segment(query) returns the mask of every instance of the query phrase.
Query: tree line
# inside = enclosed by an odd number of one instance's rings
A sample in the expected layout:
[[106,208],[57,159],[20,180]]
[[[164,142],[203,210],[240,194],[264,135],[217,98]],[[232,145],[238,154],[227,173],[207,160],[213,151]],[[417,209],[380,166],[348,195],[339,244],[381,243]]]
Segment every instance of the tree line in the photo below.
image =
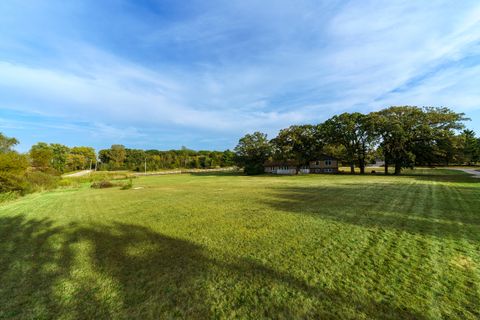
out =
[[183,147],[179,150],[171,150],[167,151],[153,150],[129,149],[122,145],[118,144],[112,145],[111,148],[99,150],[98,158],[94,148],[82,146],[70,148],[64,145],[58,144],[49,144],[41,142],[32,146],[27,156],[30,161],[31,166],[36,170],[53,173],[61,173],[87,169],[104,170],[122,170],[141,171],[145,170],[152,171],[164,169],[186,168],[191,169],[206,169],[233,166],[235,154],[231,150],[221,151],[196,151]]
[[366,165],[377,159],[385,160],[385,173],[388,174],[390,165],[394,168],[394,174],[400,174],[403,168],[421,165],[429,166],[459,164],[472,165],[480,161],[480,141],[472,130],[466,130],[463,122],[469,119],[462,113],[456,113],[448,108],[439,107],[394,106],[366,114],[355,112],[336,115],[322,123],[314,125],[293,125],[280,131],[276,137],[269,140],[266,134],[259,132],[248,134],[241,138],[235,149],[238,164],[243,167],[246,174],[258,174],[263,172],[263,163],[268,160],[294,160],[299,167],[307,164],[322,154],[327,154],[335,157],[350,167],[353,174],[357,165],[363,175]]
[[463,124],[466,119],[463,113],[456,113],[447,108],[399,106],[365,114],[356,112],[336,115],[320,124],[293,125],[279,131],[277,136],[269,140],[266,134],[259,132],[248,134],[241,138],[233,151],[196,151],[183,147],[179,150],[170,151],[130,149],[122,145],[113,145],[108,149],[99,150],[98,156],[93,148],[84,146],[68,147],[62,144],[41,142],[32,146],[28,153],[22,154],[14,150],[19,140],[0,134],[0,192],[13,191],[23,193],[41,188],[54,187],[61,173],[86,169],[148,171],[179,168],[211,168],[237,166],[242,167],[247,174],[263,173],[264,162],[268,160],[294,160],[300,168],[324,153],[336,157],[345,165],[350,166],[352,174],[357,166],[363,174],[367,164],[377,159],[385,160],[385,173],[389,173],[389,167],[393,166],[395,174],[400,174],[402,168],[424,165],[428,166],[457,164],[472,165],[480,162],[480,140],[472,130],[466,130]]
[[60,179],[60,175],[66,172],[89,169],[102,170],[122,170],[141,171],[146,170],[151,171],[180,168],[193,169],[206,169],[235,166],[235,153],[229,150],[223,151],[196,151],[183,147],[179,150],[171,150],[167,151],[130,149],[122,145],[113,145],[108,149],[100,150],[97,155],[94,148],[83,146],[69,147],[61,144],[40,142],[32,146],[28,153],[22,154],[13,149],[20,142],[15,138],[8,137],[0,133],[0,192],[11,192],[26,193],[40,189],[50,188],[56,186]]
[[179,150],[167,150],[169,151],[132,149],[126,148],[122,145],[113,145],[108,149],[99,150],[99,158],[100,162],[99,167],[100,170],[124,170],[141,171],[145,170],[150,171],[181,168],[192,169],[206,169],[235,166],[235,153],[229,150],[223,151],[196,151],[183,147]]

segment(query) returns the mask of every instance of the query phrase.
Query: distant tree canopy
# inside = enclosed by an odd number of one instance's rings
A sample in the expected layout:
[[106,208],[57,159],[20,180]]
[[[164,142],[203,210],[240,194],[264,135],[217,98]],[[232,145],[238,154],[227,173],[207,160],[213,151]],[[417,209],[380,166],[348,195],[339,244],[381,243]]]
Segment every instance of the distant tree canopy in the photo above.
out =
[[[98,152],[98,161],[95,151],[92,147],[79,146],[70,148],[61,144],[49,144],[41,142],[32,146],[29,152],[29,157],[31,165],[39,171],[48,172],[54,171],[60,173],[77,170],[96,168],[100,170],[125,170],[144,171],[146,162],[148,171],[179,168],[210,168],[229,167],[235,165],[235,153],[229,150],[223,151],[195,151],[184,147],[180,150],[171,150],[167,151],[131,149],[119,144],[113,145],[108,149],[103,149]],[[7,145],[5,141],[3,145]]]
[[91,147],[80,146],[71,148],[61,144],[48,144],[43,142],[39,142],[31,147],[29,154],[31,165],[38,170],[46,172],[53,170],[59,173],[70,171],[87,169],[96,163],[96,157],[95,150]]
[[179,150],[159,151],[161,150],[148,150],[132,149],[126,148],[122,145],[112,145],[111,149],[104,149],[99,151],[100,167],[101,170],[119,170],[117,169],[128,170],[141,171],[145,170],[145,164],[148,171],[152,171],[166,169],[185,168],[190,169],[202,169],[235,166],[234,158],[235,154],[232,151],[228,150],[222,152],[218,151],[196,151],[183,147]]
[[276,137],[268,141],[265,134],[256,131],[253,135],[248,134],[240,139],[236,151],[238,164],[243,167],[248,174],[260,173],[265,160],[293,160],[300,165],[306,164],[320,154],[325,153],[336,157],[345,164],[349,165],[353,174],[355,165],[359,167],[361,173],[365,173],[365,166],[376,158],[382,158],[385,162],[385,173],[391,164],[395,167],[395,174],[400,174],[402,168],[411,167],[415,165],[429,165],[459,163],[473,164],[480,161],[480,140],[471,129],[460,132],[464,127],[463,121],[468,120],[462,113],[456,113],[447,108],[404,106],[394,106],[370,114],[354,113],[345,113],[334,116],[322,123],[315,125],[297,125],[281,130]]

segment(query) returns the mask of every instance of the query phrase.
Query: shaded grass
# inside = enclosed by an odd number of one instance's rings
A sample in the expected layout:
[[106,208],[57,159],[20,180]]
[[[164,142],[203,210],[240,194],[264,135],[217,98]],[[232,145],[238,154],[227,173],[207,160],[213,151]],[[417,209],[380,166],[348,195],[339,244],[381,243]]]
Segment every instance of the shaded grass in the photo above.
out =
[[375,176],[317,175],[291,177],[262,176],[252,177],[213,174],[142,177],[134,182],[141,190],[93,189],[62,190],[33,195],[0,206],[0,318],[200,318],[320,318],[399,319],[478,318],[480,294],[480,202],[480,182],[460,174],[431,170],[416,175],[399,177]]

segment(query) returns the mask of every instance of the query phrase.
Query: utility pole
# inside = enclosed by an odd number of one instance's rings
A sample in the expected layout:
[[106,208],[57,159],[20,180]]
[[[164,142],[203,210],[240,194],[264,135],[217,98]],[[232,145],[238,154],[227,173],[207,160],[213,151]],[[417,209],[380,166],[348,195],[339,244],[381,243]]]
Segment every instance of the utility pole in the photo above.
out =
[[145,157],[144,170],[146,176],[147,173],[147,160]]

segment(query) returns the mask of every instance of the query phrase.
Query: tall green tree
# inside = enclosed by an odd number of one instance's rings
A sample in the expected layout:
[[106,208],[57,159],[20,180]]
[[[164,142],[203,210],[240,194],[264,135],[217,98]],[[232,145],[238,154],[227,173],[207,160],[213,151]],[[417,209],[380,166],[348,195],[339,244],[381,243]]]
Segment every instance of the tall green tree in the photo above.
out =
[[20,142],[15,138],[5,136],[4,134],[0,132],[0,153],[6,153],[14,150],[11,149]]
[[479,161],[480,157],[480,148],[479,139],[477,139],[473,130],[464,130],[460,136],[462,143],[462,149],[463,159],[469,166]]
[[27,183],[25,180],[25,175],[29,164],[26,156],[13,150],[13,147],[18,143],[18,139],[7,137],[0,133],[0,193],[15,191],[23,192],[27,187]]
[[21,175],[25,172],[28,167],[28,160],[26,156],[19,153],[13,150],[13,147],[19,143],[17,139],[7,137],[0,133],[0,172]]
[[96,155],[95,150],[91,147],[82,146],[72,147],[70,153],[77,167],[76,169],[88,169],[94,166],[96,161]]
[[275,157],[282,160],[296,160],[298,165],[297,172],[300,166],[307,165],[309,161],[314,160],[321,152],[324,145],[322,137],[318,126],[308,125],[294,125],[280,131],[279,133],[275,138],[270,141],[273,148]]
[[463,129],[462,121],[466,120],[463,113],[456,113],[447,108],[433,108],[431,107],[421,108],[414,106],[394,106],[371,114],[373,124],[377,133],[381,138],[381,147],[385,160],[385,173],[388,174],[388,164],[392,163],[395,167],[395,174],[400,174],[402,168],[412,166],[415,162],[416,156],[422,153],[431,151],[432,144],[453,134],[455,130]]
[[[129,148],[125,149],[126,153],[125,160],[125,167],[128,169],[136,171],[143,171],[145,167],[145,160],[147,156],[146,155],[145,151],[137,149],[127,149]],[[149,167],[149,169],[152,169],[151,161],[148,161]]]
[[67,169],[67,159],[70,152],[70,148],[64,145],[55,143],[56,144],[50,144],[50,147],[53,153],[52,162],[52,164],[53,168],[60,172],[65,172]]
[[110,151],[110,158],[115,168],[122,168],[124,164],[124,162],[126,158],[126,151],[124,146],[122,145],[112,145]]
[[54,154],[51,146],[43,142],[39,142],[31,147],[29,154],[32,162],[32,166],[39,170],[43,170],[43,171],[47,170],[52,167],[52,162]]
[[123,145],[115,144],[117,145],[112,145],[110,149],[104,149],[99,151],[99,157],[102,164],[107,165],[111,169],[119,169],[124,168],[126,158],[127,154],[126,149]]
[[245,173],[250,175],[263,173],[264,170],[263,165],[265,161],[269,158],[272,153],[272,148],[266,134],[259,132],[255,132],[252,134],[248,134],[241,138],[234,150],[236,154],[236,159],[239,166],[244,168]]
[[235,154],[233,151],[226,149],[222,154],[221,166],[224,167],[230,167],[235,165]]
[[322,124],[322,128],[326,141],[330,144],[343,146],[344,150],[345,159],[350,165],[351,173],[354,173],[355,162],[358,162],[361,174],[365,173],[366,159],[369,151],[373,149],[374,143],[377,137],[370,116],[355,112],[357,113],[345,113],[333,116]]

